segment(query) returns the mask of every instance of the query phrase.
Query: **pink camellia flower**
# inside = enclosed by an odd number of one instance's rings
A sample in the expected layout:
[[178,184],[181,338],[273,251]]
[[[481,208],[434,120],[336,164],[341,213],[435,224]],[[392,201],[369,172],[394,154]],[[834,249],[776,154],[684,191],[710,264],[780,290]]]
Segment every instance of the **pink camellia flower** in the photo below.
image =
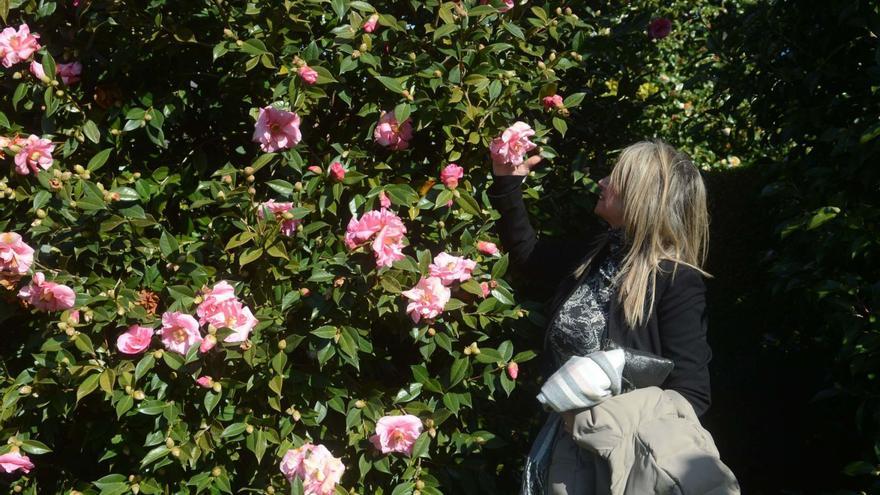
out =
[[406,119],[402,124],[398,124],[393,112],[382,112],[380,119],[374,131],[374,138],[377,143],[393,150],[401,150],[406,149],[409,145],[409,141],[412,137],[412,128],[411,119]]
[[[503,6],[498,6],[498,11],[502,13],[506,12],[510,10],[514,7],[515,3],[514,0],[503,0],[504,4]],[[487,0],[481,0],[481,4],[486,4],[490,2]]]
[[27,245],[19,234],[11,232],[0,233],[0,274],[15,275],[23,275],[27,273],[33,262],[34,249]]
[[18,30],[11,27],[4,28],[0,35],[0,58],[4,67],[9,68],[13,65],[26,60],[32,56],[36,51],[40,49],[40,45],[37,40],[40,35],[31,33],[28,24],[21,24]]
[[501,136],[494,139],[490,145],[490,152],[493,163],[498,164],[507,164],[516,166],[523,162],[525,154],[537,146],[528,139],[536,133],[527,123],[518,121],[503,132]]
[[35,135],[31,135],[19,143],[21,148],[15,156],[14,161],[16,165],[16,172],[22,175],[28,175],[32,170],[35,174],[41,169],[45,170],[50,168],[53,162],[52,153],[55,147],[49,139],[44,139]]
[[476,262],[460,257],[452,256],[445,252],[441,252],[434,258],[433,262],[429,267],[431,277],[439,277],[445,286],[455,282],[463,282],[471,278],[471,273],[476,266]]
[[414,444],[422,432],[422,422],[417,416],[406,414],[408,415],[384,416],[378,420],[376,426],[376,434],[370,437],[371,443],[384,454],[395,452],[411,455]]
[[307,65],[304,65],[299,68],[298,73],[303,82],[309,85],[312,85],[316,83],[318,79],[318,73],[313,69]]
[[506,369],[508,375],[512,380],[516,380],[518,376],[518,374],[519,368],[517,363],[515,362],[509,362]]
[[154,330],[150,328],[134,324],[130,326],[127,330],[118,336],[116,341],[117,349],[121,352],[125,354],[133,355],[142,353],[150,347],[151,341],[154,334]]
[[280,471],[290,482],[295,478],[302,480],[305,495],[332,495],[345,470],[341,459],[333,457],[332,453],[324,446],[305,443],[300,447],[288,450],[285,454],[280,464]]
[[201,387],[206,388],[212,388],[214,383],[214,382],[211,376],[206,375],[200,377],[196,379],[196,383]]
[[441,313],[451,297],[451,292],[443,283],[439,277],[433,277],[421,278],[415,287],[401,294],[410,300],[406,309],[413,321],[417,323],[423,318],[431,319],[436,317]]
[[77,61],[70,63],[62,63],[57,66],[58,75],[64,84],[68,86],[79,82],[82,71],[82,64]]
[[216,283],[213,288],[204,295],[204,299],[196,309],[200,324],[208,324],[218,328],[229,328],[234,332],[225,338],[224,342],[244,342],[258,322],[249,308],[243,305],[235,296],[233,287],[226,281]]
[[307,170],[317,175],[321,175],[323,172],[320,166],[314,165],[307,167]]
[[78,310],[72,310],[69,315],[69,319],[73,321],[77,325],[80,321],[80,311]]
[[485,241],[477,241],[477,248],[481,253],[492,256],[499,254],[499,249],[496,244],[491,242]]
[[342,164],[338,162],[333,162],[329,168],[329,173],[332,178],[337,181],[341,181],[345,178],[346,171]]
[[49,83],[50,79],[45,73],[43,66],[34,59],[29,66],[29,70],[36,78],[45,83]]
[[212,334],[209,334],[205,336],[200,345],[199,350],[200,353],[207,353],[216,346],[217,340],[216,336]]
[[464,172],[463,168],[454,163],[448,165],[441,171],[440,178],[446,187],[450,189],[456,189],[458,185],[458,181],[463,178]]
[[364,32],[371,33],[375,31],[379,19],[379,15],[374,13],[364,22],[363,26]]
[[191,347],[199,345],[203,340],[199,330],[199,324],[192,316],[178,312],[165,312],[162,316],[162,327],[160,330],[160,335],[163,345],[169,350],[183,355],[187,354]]
[[482,282],[480,283],[480,287],[482,294],[482,296],[484,299],[489,296],[490,292],[490,288],[488,282]]
[[270,105],[260,109],[260,111],[252,141],[260,143],[262,151],[273,152],[293,147],[299,143],[302,137],[300,130],[300,118],[297,113],[276,109]]
[[273,214],[275,219],[280,225],[281,234],[290,237],[295,236],[297,227],[301,222],[301,220],[293,219],[284,219],[284,213],[293,208],[293,203],[287,202],[275,202],[273,199],[260,204],[257,211],[257,215],[260,219],[264,219],[265,211],[266,210]]
[[651,39],[663,39],[671,33],[672,25],[671,19],[663,18],[656,18],[651,21],[648,27],[648,34]]
[[405,257],[402,252],[404,236],[407,230],[401,219],[396,214],[382,207],[382,210],[366,212],[360,219],[353,217],[349,222],[345,236],[345,244],[350,249],[355,249],[375,236],[371,246],[379,267],[390,266],[396,261]]
[[384,191],[380,191],[379,194],[379,198],[380,206],[383,208],[389,208],[392,204],[390,199],[386,194]]
[[563,98],[557,94],[553,95],[547,96],[542,99],[542,102],[545,109],[556,109],[564,107]]
[[30,472],[35,466],[26,455],[22,455],[17,451],[0,455],[0,472],[8,473],[12,473],[19,469],[26,474]]
[[19,291],[18,297],[22,298],[39,310],[50,311],[61,311],[69,309],[73,307],[75,300],[75,292],[70,287],[60,284],[46,281],[44,273],[36,272],[33,277],[30,284]]

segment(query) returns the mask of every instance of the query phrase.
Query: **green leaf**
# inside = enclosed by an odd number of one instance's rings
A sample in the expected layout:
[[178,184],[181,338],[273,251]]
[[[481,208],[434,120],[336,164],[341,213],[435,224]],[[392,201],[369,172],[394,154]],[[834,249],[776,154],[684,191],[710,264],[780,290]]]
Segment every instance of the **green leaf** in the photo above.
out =
[[394,78],[378,75],[374,76],[384,85],[389,89],[396,93],[401,94],[404,90],[403,84],[405,83],[407,79],[406,77],[398,78]]
[[21,449],[28,453],[38,455],[48,453],[53,451],[51,449],[43,443],[36,440],[22,440]]
[[153,449],[147,453],[145,457],[141,461],[140,467],[142,468],[166,456],[170,453],[170,449],[165,446],[164,444]]
[[566,108],[572,108],[577,106],[581,103],[585,96],[585,93],[581,92],[582,93],[577,93],[569,95],[564,99],[563,103]]
[[221,438],[226,438],[233,437],[239,435],[245,431],[248,426],[244,423],[234,423],[225,428],[221,434]]
[[459,194],[455,201],[458,206],[464,211],[473,215],[480,218],[481,214],[480,207],[474,198],[467,193],[460,190],[456,190]]
[[43,207],[48,203],[51,198],[51,194],[47,191],[43,190],[39,190],[34,196],[33,201],[33,209],[36,210]]
[[86,378],[79,386],[76,393],[76,401],[77,403],[83,398],[89,394],[96,390],[99,384],[99,379],[100,375],[97,373],[93,373]]
[[513,297],[508,290],[502,287],[500,285],[491,291],[491,295],[499,301],[504,304],[509,305],[514,305],[515,303]]
[[204,400],[204,404],[206,412],[210,414],[213,409],[219,404],[221,398],[221,394],[213,391],[209,389],[206,393]]
[[494,14],[496,14],[498,11],[494,6],[490,5],[478,5],[468,10],[468,16],[473,17],[484,16]]
[[509,261],[508,254],[504,254],[495,263],[492,268],[491,275],[493,279],[497,279],[502,278],[505,274],[507,270]]
[[316,71],[318,75],[316,83],[319,84],[326,84],[336,82],[338,82],[333,76],[331,72],[327,69],[321,66],[313,65],[308,66]]
[[89,162],[86,168],[90,171],[94,172],[104,166],[108,159],[113,149],[109,148],[96,154]]
[[457,358],[453,363],[450,369],[449,386],[450,388],[454,386],[458,383],[462,381],[465,377],[469,364],[468,360],[464,358]]
[[177,253],[179,249],[179,245],[175,237],[167,232],[163,230],[163,231],[160,237],[159,244],[160,249],[164,257],[168,257],[173,254]]
[[400,389],[397,393],[394,398],[394,403],[399,403],[408,402],[413,400],[419,396],[423,387],[422,383],[411,383],[408,387]]
[[280,179],[276,179],[265,182],[268,186],[277,192],[285,196],[291,196],[294,190],[294,186],[290,183],[284,180]]
[[244,266],[258,259],[262,256],[263,252],[263,248],[249,248],[242,253],[239,258],[239,265],[243,267]]
[[395,119],[399,122],[405,122],[409,117],[411,113],[411,108],[409,104],[405,103],[400,103],[395,107],[394,112]]
[[56,64],[53,58],[47,49],[43,54],[41,62],[44,72],[49,79],[55,79],[56,73]]
[[458,30],[459,26],[455,24],[444,24],[444,25],[435,30],[433,36],[433,41],[437,41],[445,37]]
[[558,117],[552,117],[552,123],[555,129],[559,131],[560,135],[564,136],[567,131],[567,123],[562,119]]
[[410,457],[414,459],[422,457],[429,458],[430,456],[428,452],[430,444],[431,436],[426,432],[421,434],[413,445],[412,451]]
[[503,25],[504,29],[511,33],[514,36],[526,42],[525,34],[520,27],[512,23],[504,22]]
[[100,132],[96,124],[91,120],[87,120],[83,127],[83,133],[90,141],[94,143],[98,143],[100,139]]

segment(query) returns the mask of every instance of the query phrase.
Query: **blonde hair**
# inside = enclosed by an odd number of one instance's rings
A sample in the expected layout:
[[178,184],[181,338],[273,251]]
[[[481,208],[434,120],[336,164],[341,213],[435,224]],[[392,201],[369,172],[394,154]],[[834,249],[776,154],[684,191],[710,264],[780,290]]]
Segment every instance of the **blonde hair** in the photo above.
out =
[[[629,328],[638,328],[653,309],[657,274],[664,259],[676,262],[673,275],[679,263],[693,267],[702,274],[708,276],[702,267],[706,259],[709,233],[709,221],[705,186],[699,172],[688,156],[661,140],[637,142],[622,151],[610,176],[610,186],[615,189],[623,204],[623,227],[627,252],[614,282],[618,288],[618,296]],[[581,274],[586,267],[582,265],[577,274]]]

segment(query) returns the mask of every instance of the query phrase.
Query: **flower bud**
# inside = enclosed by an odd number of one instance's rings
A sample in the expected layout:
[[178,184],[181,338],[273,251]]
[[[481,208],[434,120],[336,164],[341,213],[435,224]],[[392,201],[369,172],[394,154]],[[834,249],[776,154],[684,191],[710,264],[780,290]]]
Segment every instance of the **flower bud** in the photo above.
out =
[[427,334],[432,337],[436,335],[436,331],[433,327],[429,327],[427,331]]
[[167,439],[166,437],[165,443],[166,447],[170,449],[174,447],[175,445],[175,443],[173,439],[169,437]]
[[247,176],[253,175],[255,172],[254,168],[250,166],[249,166],[244,169],[244,174]]
[[514,362],[509,362],[506,369],[508,375],[512,380],[516,380],[518,376],[518,370],[519,372],[518,363]]
[[555,11],[556,14],[558,15],[562,15],[563,13],[563,11],[561,7],[557,7]]
[[424,423],[425,427],[429,428],[433,428],[435,425],[435,423],[433,419],[432,418],[428,418],[424,420]]
[[302,297],[308,297],[310,294],[310,289],[303,287],[304,288],[300,288],[299,291]]
[[179,457],[181,454],[181,449],[178,447],[173,447],[170,452],[173,457]]
[[137,390],[131,395],[134,399],[139,401],[144,399],[145,395],[143,391],[139,390]]
[[297,181],[294,185],[294,189],[299,192],[301,192],[303,189],[304,188],[302,183],[301,181]]
[[214,477],[219,477],[222,473],[222,471],[220,467],[216,466],[211,470],[211,475]]
[[368,47],[366,43],[361,43],[359,47],[360,52],[364,52],[368,51]]
[[133,178],[138,179],[143,175],[139,172],[135,172],[134,174],[133,172]]
[[161,349],[153,351],[153,355],[154,359],[160,359],[163,357],[164,353],[165,352]]
[[442,72],[438,69],[439,70],[435,70],[433,73],[434,76],[440,78],[438,77],[442,77]]
[[295,422],[299,421],[301,418],[301,414],[298,410],[294,409],[291,414],[292,418]]
[[538,68],[542,70],[546,69],[546,65],[543,61],[539,61],[537,64]]
[[222,181],[227,184],[232,184],[232,178],[231,176],[227,174],[222,177]]
[[246,175],[246,180],[248,183],[252,183],[255,181],[255,177],[252,175],[248,175],[247,177]]
[[415,53],[413,52],[409,52],[408,56],[410,60],[415,61],[416,59],[417,58]]
[[359,399],[354,404],[357,409],[361,409],[365,408],[367,404],[366,403],[364,400]]
[[251,425],[246,425],[245,431],[249,434],[252,434],[254,431],[254,427]]
[[220,393],[222,391],[222,387],[220,382],[214,382],[212,386],[212,390],[216,393]]
[[22,395],[29,395],[32,391],[32,387],[28,386],[29,385],[25,385],[19,388],[19,393]]
[[251,187],[249,188],[248,189],[248,194],[252,196],[256,194],[256,189],[252,187]]
[[85,170],[83,166],[79,164],[75,164],[77,165],[74,165],[74,170],[77,174],[81,174],[85,172]]
[[570,7],[566,7],[565,10],[564,9],[566,15],[571,15],[572,13],[572,11]]
[[282,351],[286,349],[287,345],[287,344],[286,340],[280,340],[277,344],[277,348]]
[[57,95],[55,96],[61,97],[65,95],[64,91],[59,89],[60,90],[56,90],[55,94]]

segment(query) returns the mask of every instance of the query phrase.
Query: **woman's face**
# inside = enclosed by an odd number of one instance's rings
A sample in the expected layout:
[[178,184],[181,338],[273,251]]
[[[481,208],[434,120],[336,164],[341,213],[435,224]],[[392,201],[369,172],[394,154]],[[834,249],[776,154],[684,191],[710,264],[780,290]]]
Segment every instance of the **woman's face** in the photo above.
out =
[[623,226],[623,202],[614,187],[610,184],[609,177],[607,176],[599,181],[600,195],[595,207],[593,211],[613,228],[617,228]]

